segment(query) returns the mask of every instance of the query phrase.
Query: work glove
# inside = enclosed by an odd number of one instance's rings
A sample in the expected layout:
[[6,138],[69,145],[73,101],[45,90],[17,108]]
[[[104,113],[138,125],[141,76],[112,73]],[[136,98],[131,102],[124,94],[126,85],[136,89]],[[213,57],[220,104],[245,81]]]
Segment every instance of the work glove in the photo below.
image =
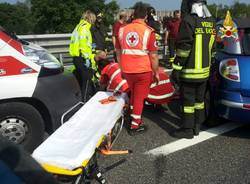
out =
[[180,82],[180,71],[178,70],[173,70],[171,74],[171,82],[173,83],[175,87],[178,86],[179,86]]
[[88,68],[91,66],[91,62],[90,59],[85,59],[85,61],[84,65]]

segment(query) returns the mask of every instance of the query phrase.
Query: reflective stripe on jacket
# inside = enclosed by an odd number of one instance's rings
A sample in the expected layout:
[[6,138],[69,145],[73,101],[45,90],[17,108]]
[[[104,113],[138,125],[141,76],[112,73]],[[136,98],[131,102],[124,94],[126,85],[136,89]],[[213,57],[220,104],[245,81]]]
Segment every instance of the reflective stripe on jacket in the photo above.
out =
[[[154,83],[151,84],[149,94],[146,100],[151,103],[156,104],[163,104],[169,102],[174,93],[175,89],[170,81],[168,74],[165,73],[161,67],[159,70],[159,74],[160,80],[158,84]],[[126,80],[122,78],[120,69],[118,64],[116,63],[111,63],[106,66],[102,71],[102,76],[107,74],[108,80],[108,85],[107,90],[112,91],[117,91],[128,92],[129,88],[129,87]]]
[[211,63],[212,51],[214,46],[215,36],[215,23],[213,18],[201,18],[194,15],[187,15],[181,23],[180,30],[178,37],[179,37],[177,45],[176,58],[172,67],[177,70],[181,70],[181,78],[184,80],[206,80],[209,76]]
[[120,28],[119,33],[119,41],[121,48],[121,63],[122,71],[125,73],[141,73],[148,72],[152,71],[150,59],[148,53],[148,43],[153,30],[145,24],[137,21],[136,20],[131,23],[125,26]]
[[129,88],[126,80],[122,78],[121,73],[121,69],[120,71],[119,64],[117,63],[110,63],[103,69],[101,73],[102,75],[106,75],[108,78],[109,79],[108,82],[107,90],[110,91],[120,91],[124,92],[128,91],[128,87]]
[[160,68],[159,71],[159,76],[160,80],[158,84],[154,83],[152,83],[150,87],[150,91],[148,96],[146,100],[151,103],[156,104],[161,104],[168,103],[173,95],[175,91],[175,90],[171,82],[170,81],[168,74],[164,72],[163,68]]

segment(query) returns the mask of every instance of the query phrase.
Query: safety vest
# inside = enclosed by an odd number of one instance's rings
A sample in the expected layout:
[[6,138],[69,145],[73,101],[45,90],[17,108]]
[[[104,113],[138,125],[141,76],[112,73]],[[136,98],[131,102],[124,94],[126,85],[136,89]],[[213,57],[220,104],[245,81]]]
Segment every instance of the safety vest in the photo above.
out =
[[72,33],[71,38],[69,50],[69,52],[72,57],[77,56],[81,56],[85,58],[86,59],[90,59],[92,54],[92,37],[90,29],[91,28],[91,24],[84,20],[81,20],[79,24],[77,25]]
[[107,89],[109,91],[116,91],[127,92],[129,87],[126,80],[122,78],[121,73],[121,71],[118,63],[111,63],[104,67],[104,68],[101,73],[103,75],[107,75],[108,79],[109,79]]
[[173,68],[177,70],[181,70],[181,78],[186,81],[193,80],[199,81],[206,80],[209,76],[210,72],[211,60],[213,54],[212,51],[215,39],[215,23],[213,18],[201,18],[193,15],[191,16],[186,16],[183,21],[186,25],[185,26],[193,27],[192,33],[188,31],[181,26],[180,28],[178,44],[179,43],[177,48],[176,55],[177,58],[173,64]]
[[[82,56],[83,58],[88,59],[90,60],[92,69],[94,69],[96,72],[97,68],[96,63],[94,59],[95,54],[93,54],[92,47],[92,37],[90,29],[91,28],[91,24],[84,20],[81,20],[79,24],[77,25],[72,33],[71,38],[69,49],[69,52],[72,57]],[[73,71],[76,68],[72,68]]]
[[133,22],[127,25],[120,28],[118,37],[121,48],[121,68],[124,73],[141,73],[148,72],[152,71],[150,59],[148,53],[148,44],[151,34],[153,30],[144,23],[141,22],[137,20],[134,20]]

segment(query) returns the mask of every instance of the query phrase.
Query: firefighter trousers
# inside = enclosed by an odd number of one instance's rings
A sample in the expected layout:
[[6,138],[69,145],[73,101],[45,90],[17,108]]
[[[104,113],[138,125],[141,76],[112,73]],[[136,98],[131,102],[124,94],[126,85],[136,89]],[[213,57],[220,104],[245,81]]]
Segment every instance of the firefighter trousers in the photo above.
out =
[[196,124],[197,125],[201,125],[205,120],[205,94],[207,85],[207,81],[203,81],[205,82],[181,82],[180,86],[180,90],[182,102],[182,118],[183,128],[190,128],[194,129]]
[[172,64],[174,62],[176,50],[176,39],[170,38],[169,40],[168,38],[168,42],[169,54],[169,63]]

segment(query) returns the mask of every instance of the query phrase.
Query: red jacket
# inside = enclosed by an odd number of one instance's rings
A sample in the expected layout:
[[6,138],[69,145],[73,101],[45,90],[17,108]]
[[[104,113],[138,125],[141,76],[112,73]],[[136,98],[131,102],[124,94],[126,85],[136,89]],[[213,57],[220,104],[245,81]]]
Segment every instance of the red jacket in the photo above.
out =
[[159,70],[159,74],[160,80],[157,86],[156,83],[152,83],[150,87],[150,91],[148,96],[146,100],[151,103],[156,104],[164,104],[169,102],[172,98],[175,91],[175,89],[170,81],[170,79],[167,73],[165,72],[164,72],[163,68],[160,68]]
[[[161,67],[159,71],[160,81],[158,85],[154,83],[152,83],[150,87],[150,91],[147,99],[146,100],[151,103],[156,104],[161,104],[168,103],[171,99],[175,90],[171,82],[170,81],[168,74],[164,72],[162,68]],[[120,69],[118,63],[110,63],[102,70],[101,75],[100,84],[108,86],[106,90],[113,91],[117,91],[128,92],[129,88],[126,80],[122,78]]]
[[170,39],[174,39],[176,40],[178,36],[179,29],[181,21],[181,19],[172,19],[174,20],[170,20],[167,25],[167,29],[169,32],[169,37]]
[[111,63],[107,65],[106,65],[101,72],[101,75],[100,84],[103,85],[107,86],[107,90],[110,91],[116,91],[127,92],[129,87],[126,80],[122,78],[121,73],[121,69],[120,71],[119,64],[117,63]]

